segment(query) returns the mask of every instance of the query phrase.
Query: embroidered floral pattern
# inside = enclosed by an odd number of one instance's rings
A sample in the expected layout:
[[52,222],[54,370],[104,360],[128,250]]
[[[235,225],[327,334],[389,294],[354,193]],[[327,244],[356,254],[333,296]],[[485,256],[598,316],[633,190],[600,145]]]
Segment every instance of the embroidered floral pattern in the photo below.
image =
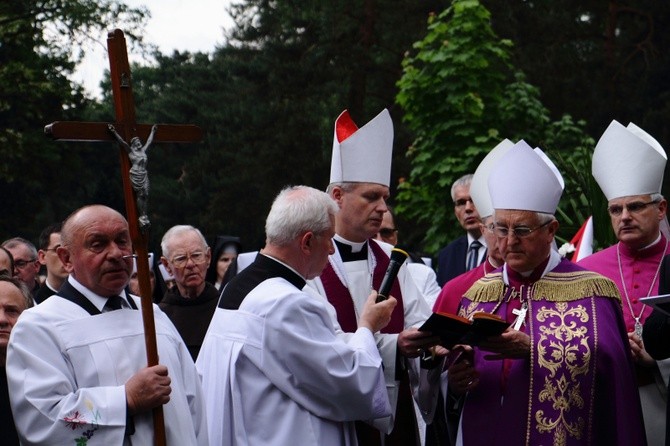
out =
[[99,428],[98,422],[101,417],[99,412],[90,401],[86,401],[86,405],[91,413],[91,417],[90,421],[87,419],[85,414],[79,411],[75,411],[64,417],[66,423],[65,427],[74,431],[80,428],[84,429],[85,426],[90,426],[90,429],[84,430],[79,437],[75,438],[75,446],[86,446],[88,442]]
[[570,417],[570,413],[581,412],[573,409],[582,409],[585,403],[582,394],[582,379],[588,375],[591,359],[591,350],[588,333],[589,314],[582,304],[571,308],[564,302],[559,302],[552,306],[541,307],[536,316],[537,321],[541,322],[539,341],[537,345],[538,365],[548,370],[549,374],[545,377],[543,386],[538,396],[539,401],[550,405],[536,411],[534,415],[537,432],[553,434],[553,444],[557,446],[566,444],[569,437],[580,439],[584,434],[586,422],[582,416]]
[[66,422],[66,427],[70,428],[73,430],[75,430],[83,425],[88,424],[83,414],[78,411],[73,412],[70,416],[63,417]]

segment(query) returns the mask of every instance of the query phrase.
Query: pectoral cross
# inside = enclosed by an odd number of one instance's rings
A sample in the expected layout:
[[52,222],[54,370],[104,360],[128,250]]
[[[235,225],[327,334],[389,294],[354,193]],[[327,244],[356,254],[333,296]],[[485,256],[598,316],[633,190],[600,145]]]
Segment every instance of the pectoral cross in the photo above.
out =
[[[148,255],[148,219],[144,206],[148,197],[148,182],[145,188],[139,188],[136,174],[134,183],[131,178],[131,168],[135,174],[139,167],[145,169],[146,159],[146,151],[151,143],[190,143],[200,141],[202,137],[202,129],[192,125],[140,124],[136,123],[134,102],[132,92],[132,82],[124,33],[118,29],[109,33],[107,41],[116,121],[112,123],[102,122],[55,122],[45,127],[45,133],[58,141],[116,142],[119,144],[124,197],[131,238],[137,256],[136,260],[141,298],[141,302],[148,366],[158,365],[158,357],[149,274]],[[165,430],[162,407],[153,410],[154,426],[154,445],[165,446]],[[144,161],[140,166],[137,162],[131,163],[128,149],[138,145],[139,153]],[[138,215],[138,193],[140,200],[142,215]],[[149,172],[141,171],[145,176]],[[145,142],[143,148],[141,141]]]
[[514,309],[513,308],[512,313],[517,316],[517,317],[513,325],[513,329],[515,330],[519,330],[520,329],[522,324],[525,324],[525,319],[528,309],[527,303],[525,302],[524,301],[520,309]]

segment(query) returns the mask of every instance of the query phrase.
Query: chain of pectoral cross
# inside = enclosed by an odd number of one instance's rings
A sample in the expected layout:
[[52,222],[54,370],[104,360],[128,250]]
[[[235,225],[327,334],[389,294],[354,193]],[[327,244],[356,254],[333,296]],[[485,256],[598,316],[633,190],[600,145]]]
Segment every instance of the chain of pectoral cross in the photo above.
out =
[[508,303],[514,300],[518,297],[522,302],[521,309],[512,309],[512,313],[517,316],[512,326],[513,329],[518,330],[520,329],[522,324],[525,324],[525,320],[528,310],[528,298],[524,299],[523,289],[523,285],[520,285],[520,289],[518,291],[513,287],[505,286],[505,291],[491,312],[491,314],[495,314],[501,306],[503,302]]

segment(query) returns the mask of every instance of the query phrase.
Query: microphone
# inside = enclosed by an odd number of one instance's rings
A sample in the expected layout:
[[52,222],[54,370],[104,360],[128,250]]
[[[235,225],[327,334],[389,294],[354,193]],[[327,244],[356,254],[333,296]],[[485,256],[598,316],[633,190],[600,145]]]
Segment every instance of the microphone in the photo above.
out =
[[376,300],[376,303],[383,301],[387,299],[400,268],[409,255],[406,251],[398,248],[393,248],[391,252],[390,261],[380,286]]

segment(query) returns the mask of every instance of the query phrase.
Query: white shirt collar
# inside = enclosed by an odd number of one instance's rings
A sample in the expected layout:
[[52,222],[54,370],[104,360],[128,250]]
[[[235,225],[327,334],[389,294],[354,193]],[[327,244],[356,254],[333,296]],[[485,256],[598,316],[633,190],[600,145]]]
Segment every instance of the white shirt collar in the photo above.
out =
[[[72,286],[89,300],[98,310],[102,312],[104,306],[107,302],[108,298],[106,297],[100,296],[94,293],[87,288],[76,280],[72,275],[68,275],[68,281]],[[127,301],[123,295],[126,293],[121,293],[120,297],[121,297],[124,307],[130,307]]]
[[[475,239],[469,232],[466,232],[468,245],[469,246]],[[485,239],[483,235],[481,235],[477,240],[486,248],[487,248],[487,244]]]

